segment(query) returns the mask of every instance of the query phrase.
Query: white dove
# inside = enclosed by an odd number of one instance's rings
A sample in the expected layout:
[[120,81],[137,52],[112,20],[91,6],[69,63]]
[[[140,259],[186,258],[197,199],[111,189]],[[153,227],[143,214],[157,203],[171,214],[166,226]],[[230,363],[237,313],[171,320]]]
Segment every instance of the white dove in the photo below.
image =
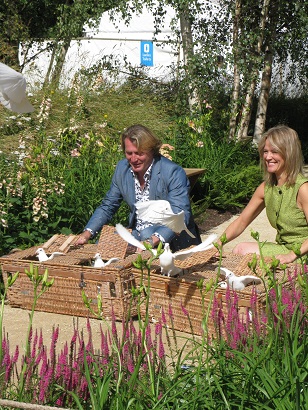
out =
[[169,202],[165,200],[151,200],[144,202],[138,202],[135,204],[137,216],[143,221],[166,226],[176,233],[181,233],[184,229],[192,238],[196,238],[188,229],[185,223],[185,215],[183,210],[177,214],[174,213]]
[[161,273],[166,276],[173,276],[179,274],[182,270],[174,265],[175,260],[184,260],[188,257],[192,255],[193,253],[207,250],[213,248],[213,242],[216,240],[217,236],[216,234],[211,234],[207,239],[200,244],[191,248],[187,250],[179,251],[172,253],[169,243],[165,243],[164,252],[159,256],[159,260],[161,269]]
[[27,98],[26,93],[26,80],[22,74],[2,63],[0,63],[0,102],[7,108],[13,111],[20,113],[28,113],[34,111],[34,108],[30,103]]
[[93,267],[98,268],[104,267],[107,266],[113,262],[115,262],[119,260],[119,258],[113,257],[115,258],[110,258],[109,260],[105,262],[103,261],[100,253],[96,253],[94,256],[94,263]]
[[122,237],[123,241],[124,240],[130,244],[134,246],[143,250],[146,250],[146,247],[129,232],[122,224],[119,223],[115,225],[117,233]]
[[48,260],[52,260],[55,256],[64,255],[64,253],[60,252],[54,252],[49,256],[48,256],[43,248],[38,248],[36,252],[37,256],[39,260],[39,262],[43,262]]
[[[164,252],[159,256],[159,260],[162,274],[168,276],[173,276],[181,272],[182,270],[174,265],[174,260],[183,260],[192,255],[193,253],[207,250],[213,248],[213,242],[216,240],[217,236],[216,234],[211,234],[207,239],[200,244],[189,249],[172,253],[169,243],[165,243]],[[124,227],[120,224],[116,224],[116,230],[121,237],[130,244],[135,246],[143,250],[146,250],[146,247],[138,240]],[[154,248],[153,252],[155,255],[156,251]]]
[[[220,272],[225,278],[225,280],[219,283],[219,286],[224,289],[225,289],[229,286],[231,288],[235,290],[242,290],[248,285],[252,283],[257,284],[261,283],[261,279],[257,277],[252,275],[236,276],[233,272],[226,268],[220,267]],[[218,268],[215,269],[218,270]]]

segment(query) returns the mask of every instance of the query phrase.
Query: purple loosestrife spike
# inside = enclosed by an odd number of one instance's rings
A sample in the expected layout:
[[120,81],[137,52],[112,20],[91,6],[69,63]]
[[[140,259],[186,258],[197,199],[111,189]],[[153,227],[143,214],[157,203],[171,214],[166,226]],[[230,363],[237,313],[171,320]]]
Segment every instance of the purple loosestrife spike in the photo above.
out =
[[50,351],[50,359],[53,367],[55,365],[56,355],[56,345],[58,340],[59,332],[59,326],[57,326],[56,329],[53,329],[52,336]]
[[162,308],[161,316],[162,318],[162,322],[165,326],[167,322],[166,319],[164,308]]
[[186,309],[182,303],[181,304],[181,309],[184,315],[187,317],[189,316],[188,310]]
[[[123,356],[126,357],[129,353],[130,347],[130,343],[126,342],[128,343],[124,343],[123,350]],[[129,341],[130,339],[129,335],[130,336],[128,331],[126,331],[125,340]]]
[[5,353],[8,349],[8,345],[9,343],[7,338],[5,336],[2,341],[2,350],[4,354],[5,354]]
[[103,358],[102,362],[104,365],[108,363],[109,361],[109,350],[108,341],[106,335],[101,330],[101,351]]
[[149,350],[152,349],[153,345],[151,334],[151,328],[149,324],[146,328],[146,338],[147,346]]
[[45,396],[46,390],[47,385],[46,387],[45,376],[47,380],[47,371],[43,374],[45,375],[41,375],[40,379],[39,388],[39,398],[38,398],[40,403],[44,403]]
[[40,349],[43,345],[43,335],[42,330],[41,328],[40,333],[38,345],[38,346]]
[[173,318],[173,313],[171,304],[169,304],[169,316],[173,321],[174,316]]
[[133,359],[132,358],[130,354],[128,358],[127,367],[128,371],[132,374],[133,373],[135,368]]
[[165,352],[164,345],[162,337],[162,335],[160,332],[159,337],[159,349],[158,353],[159,359],[164,359],[165,357]]
[[33,344],[32,342],[32,347],[31,356],[32,360],[34,360],[36,356],[36,351],[38,340],[38,335],[37,328],[34,335]]
[[33,330],[32,325],[29,331],[28,343],[30,347],[30,345],[31,345],[33,333]]
[[35,362],[35,365],[38,366],[42,358],[45,353],[45,348],[44,346],[40,346],[40,348],[37,355]]
[[78,334],[78,331],[75,327],[73,336],[71,340],[71,345],[75,345],[76,343],[77,338]]
[[48,367],[47,350],[45,349],[43,349],[41,360],[42,364],[41,367],[40,374],[43,375],[47,372]]
[[212,305],[211,316],[212,320],[216,321],[217,319],[218,302],[215,294],[213,300]]
[[141,347],[142,336],[140,330],[138,333],[137,341],[137,345],[140,349]]
[[116,319],[113,307],[112,309],[112,313],[111,317],[112,323],[111,330],[112,328],[112,336],[114,340],[114,341],[118,347],[118,348],[120,347],[120,343],[117,331],[116,323]]
[[155,329],[155,334],[157,335],[161,335],[162,331],[162,325],[159,321],[157,324],[156,322]]
[[134,340],[136,338],[137,334],[137,333],[136,329],[132,320],[130,322],[130,330],[131,334],[134,336]]
[[17,363],[19,355],[19,347],[20,346],[16,345],[15,352],[13,358],[13,362],[14,364]]

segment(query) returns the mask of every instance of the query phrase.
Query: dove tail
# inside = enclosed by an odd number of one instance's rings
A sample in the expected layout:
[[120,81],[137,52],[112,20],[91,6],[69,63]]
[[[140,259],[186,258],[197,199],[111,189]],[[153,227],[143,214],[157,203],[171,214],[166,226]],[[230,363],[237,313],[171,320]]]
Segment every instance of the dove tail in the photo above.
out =
[[192,234],[188,229],[187,227],[185,230],[188,235],[192,238],[196,238],[195,235]]

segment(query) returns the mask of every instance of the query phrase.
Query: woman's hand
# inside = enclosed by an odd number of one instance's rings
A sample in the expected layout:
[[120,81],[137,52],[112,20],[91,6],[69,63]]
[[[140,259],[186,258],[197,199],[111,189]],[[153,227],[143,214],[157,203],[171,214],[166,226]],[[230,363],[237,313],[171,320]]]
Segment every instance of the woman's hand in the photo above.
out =
[[276,258],[279,260],[281,264],[288,264],[293,262],[297,259],[297,255],[292,251],[290,253],[286,254],[276,255]]

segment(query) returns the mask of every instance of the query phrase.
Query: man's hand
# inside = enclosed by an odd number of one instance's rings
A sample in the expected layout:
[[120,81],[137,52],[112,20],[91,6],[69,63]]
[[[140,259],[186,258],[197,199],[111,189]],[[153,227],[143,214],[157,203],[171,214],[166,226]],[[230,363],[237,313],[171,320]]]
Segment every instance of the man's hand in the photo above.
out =
[[76,246],[81,245],[82,245],[86,244],[91,237],[92,236],[90,232],[89,231],[85,231],[81,234],[80,234],[79,238],[77,240],[74,245]]

